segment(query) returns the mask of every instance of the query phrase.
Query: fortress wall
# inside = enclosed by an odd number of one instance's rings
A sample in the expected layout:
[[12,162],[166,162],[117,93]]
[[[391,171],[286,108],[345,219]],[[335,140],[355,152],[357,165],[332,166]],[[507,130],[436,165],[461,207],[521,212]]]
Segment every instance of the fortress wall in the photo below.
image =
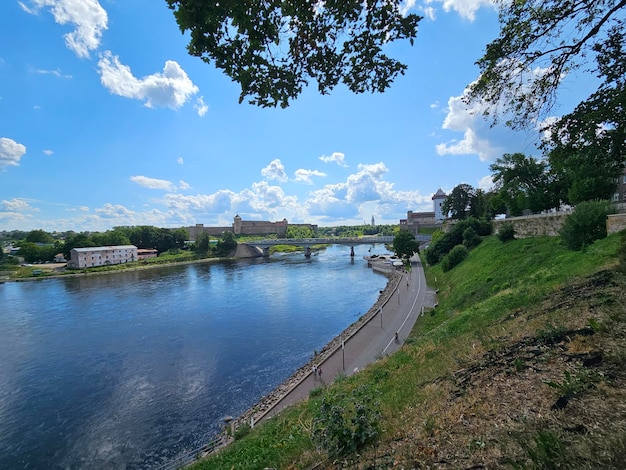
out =
[[527,216],[514,217],[503,219],[492,220],[493,232],[497,233],[500,227],[504,223],[511,223],[514,227],[516,238],[525,238],[539,236],[558,236],[560,230],[563,224],[565,219],[571,212],[560,212],[545,214],[539,214]]
[[626,213],[622,213],[618,214],[612,214],[607,217],[607,233],[610,234],[618,232],[626,229]]

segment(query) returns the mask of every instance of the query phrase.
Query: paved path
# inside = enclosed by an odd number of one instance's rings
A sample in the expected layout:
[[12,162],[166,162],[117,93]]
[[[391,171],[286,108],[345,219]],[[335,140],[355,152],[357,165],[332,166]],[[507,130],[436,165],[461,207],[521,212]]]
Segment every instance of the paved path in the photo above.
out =
[[[396,290],[375,316],[355,333],[344,341],[344,348],[339,347],[321,363],[316,366],[322,369],[321,378],[311,372],[288,392],[270,409],[262,416],[261,421],[268,419],[289,405],[307,399],[311,390],[327,383],[342,374],[349,376],[380,358],[398,350],[410,332],[423,307],[432,307],[432,296],[427,295],[427,288],[423,268],[417,256],[412,261],[412,271],[403,275]],[[398,335],[397,341],[395,335],[397,331]]]

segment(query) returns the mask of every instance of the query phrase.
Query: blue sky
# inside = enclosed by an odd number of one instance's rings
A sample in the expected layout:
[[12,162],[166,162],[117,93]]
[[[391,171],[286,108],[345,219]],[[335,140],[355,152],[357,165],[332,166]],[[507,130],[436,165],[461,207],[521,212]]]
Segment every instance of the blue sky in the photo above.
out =
[[410,67],[384,94],[353,94],[340,85],[328,96],[318,96],[314,84],[286,109],[264,109],[238,102],[239,88],[217,69],[186,53],[187,37],[182,35],[165,0],[3,0],[0,5],[0,230],[103,231],[119,225],[152,225],[163,227],[230,224],[237,213],[245,220],[280,220],[324,226],[360,224],[374,216],[378,223],[397,223],[408,211],[432,210],[431,195],[441,187],[447,192],[459,183],[488,188],[490,163],[504,153],[517,151],[536,156],[536,131],[515,132],[488,124],[461,103],[464,90],[477,76],[476,61],[498,32],[497,13],[487,0],[415,0],[404,5],[423,17],[414,46],[393,43],[389,52]]

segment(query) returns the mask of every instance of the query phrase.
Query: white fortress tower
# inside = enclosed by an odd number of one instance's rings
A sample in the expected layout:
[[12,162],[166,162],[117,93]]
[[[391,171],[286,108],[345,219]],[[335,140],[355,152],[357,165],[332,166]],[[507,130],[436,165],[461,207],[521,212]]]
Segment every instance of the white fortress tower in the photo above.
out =
[[442,205],[447,195],[443,192],[441,188],[439,188],[436,193],[432,196],[434,212],[434,219],[439,222],[444,220],[445,216],[442,211]]

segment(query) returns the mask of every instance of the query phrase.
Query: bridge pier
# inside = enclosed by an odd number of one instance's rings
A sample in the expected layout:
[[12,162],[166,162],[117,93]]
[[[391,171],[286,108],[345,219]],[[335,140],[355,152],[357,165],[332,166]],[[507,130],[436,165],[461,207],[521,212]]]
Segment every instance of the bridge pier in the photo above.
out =
[[355,256],[354,247],[354,246],[349,247],[351,248],[350,256],[353,257]]
[[263,253],[263,257],[269,257],[270,255],[270,247],[265,247],[262,249]]
[[308,245],[306,248],[305,246],[305,256],[306,258],[310,258],[311,256],[311,249]]

